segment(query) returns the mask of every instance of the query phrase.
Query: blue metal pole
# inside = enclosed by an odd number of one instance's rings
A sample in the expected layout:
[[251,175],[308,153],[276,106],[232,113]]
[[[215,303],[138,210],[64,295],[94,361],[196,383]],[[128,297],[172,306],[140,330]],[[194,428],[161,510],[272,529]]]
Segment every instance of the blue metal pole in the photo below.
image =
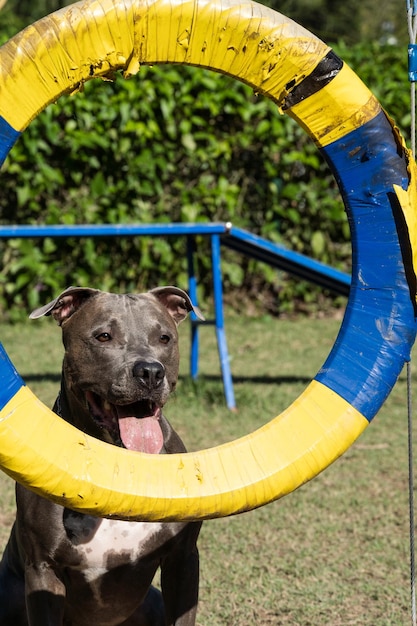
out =
[[[191,338],[190,361],[190,375],[194,380],[198,377],[199,361],[199,321],[196,315],[192,312],[190,313],[191,327]],[[195,243],[195,238],[189,234],[187,237],[187,251],[188,273],[188,290],[191,300],[194,305],[198,305],[197,282],[194,263]]]
[[230,366],[230,361],[228,353],[226,337],[224,325],[223,304],[223,290],[222,283],[221,260],[220,239],[219,235],[211,235],[212,261],[213,287],[215,314],[215,322],[217,341],[225,395],[227,405],[230,410],[236,410],[236,404],[234,394],[233,384]]

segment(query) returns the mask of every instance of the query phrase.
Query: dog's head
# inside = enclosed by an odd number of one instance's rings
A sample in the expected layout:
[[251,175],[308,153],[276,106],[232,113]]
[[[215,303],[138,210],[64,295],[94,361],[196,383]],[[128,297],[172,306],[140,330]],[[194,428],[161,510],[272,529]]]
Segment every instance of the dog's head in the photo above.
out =
[[[146,293],[118,295],[89,288],[72,287],[64,291],[53,301],[31,313],[32,319],[51,314],[62,328],[65,351],[63,370],[63,392],[71,414],[62,416],[93,435],[98,429],[103,439],[130,449],[154,453],[160,451],[164,442],[160,426],[161,409],[176,386],[179,364],[178,338],[177,327],[191,310],[202,319],[200,311],[192,304],[188,294],[176,287],[169,286],[154,289]],[[73,413],[82,412],[81,418]],[[95,427],[90,429],[91,420]]]

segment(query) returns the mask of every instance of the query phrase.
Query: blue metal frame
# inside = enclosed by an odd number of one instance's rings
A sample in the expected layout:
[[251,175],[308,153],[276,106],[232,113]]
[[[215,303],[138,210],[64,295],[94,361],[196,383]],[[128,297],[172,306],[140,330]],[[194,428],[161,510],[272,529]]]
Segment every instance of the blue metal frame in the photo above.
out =
[[6,238],[113,237],[156,236],[185,236],[187,243],[188,277],[188,290],[193,303],[198,305],[197,280],[194,260],[196,249],[196,236],[210,237],[211,245],[213,294],[214,304],[214,320],[201,321],[191,312],[191,322],[190,374],[193,379],[198,378],[199,366],[199,326],[204,325],[215,325],[218,350],[226,402],[230,410],[236,409],[236,405],[226,336],[223,305],[223,287],[221,265],[221,244],[244,254],[344,295],[348,295],[350,284],[350,277],[342,272],[241,229],[234,227],[229,223],[162,223],[156,224],[49,225],[0,225],[0,238]]

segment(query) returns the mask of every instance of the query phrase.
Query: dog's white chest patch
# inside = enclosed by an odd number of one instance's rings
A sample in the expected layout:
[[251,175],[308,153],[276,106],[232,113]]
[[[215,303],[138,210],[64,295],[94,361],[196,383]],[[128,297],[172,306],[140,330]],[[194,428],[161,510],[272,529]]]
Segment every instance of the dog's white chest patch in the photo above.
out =
[[162,527],[162,523],[134,522],[104,519],[99,519],[88,516],[81,517],[76,514],[70,514],[65,523],[66,529],[74,548],[81,557],[80,567],[86,576],[95,579],[113,567],[115,563],[124,564],[134,563],[149,550],[152,550],[152,537],[159,533]]

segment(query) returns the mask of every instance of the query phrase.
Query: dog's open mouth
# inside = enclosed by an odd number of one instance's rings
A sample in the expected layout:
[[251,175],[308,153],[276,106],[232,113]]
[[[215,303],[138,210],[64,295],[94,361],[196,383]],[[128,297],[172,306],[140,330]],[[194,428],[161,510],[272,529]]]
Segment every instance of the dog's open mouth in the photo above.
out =
[[146,399],[125,405],[116,405],[111,403],[92,392],[88,391],[86,397],[91,415],[99,426],[107,430],[115,443],[128,449],[153,454],[159,453],[163,445],[163,436],[160,424],[161,408],[150,400]]

